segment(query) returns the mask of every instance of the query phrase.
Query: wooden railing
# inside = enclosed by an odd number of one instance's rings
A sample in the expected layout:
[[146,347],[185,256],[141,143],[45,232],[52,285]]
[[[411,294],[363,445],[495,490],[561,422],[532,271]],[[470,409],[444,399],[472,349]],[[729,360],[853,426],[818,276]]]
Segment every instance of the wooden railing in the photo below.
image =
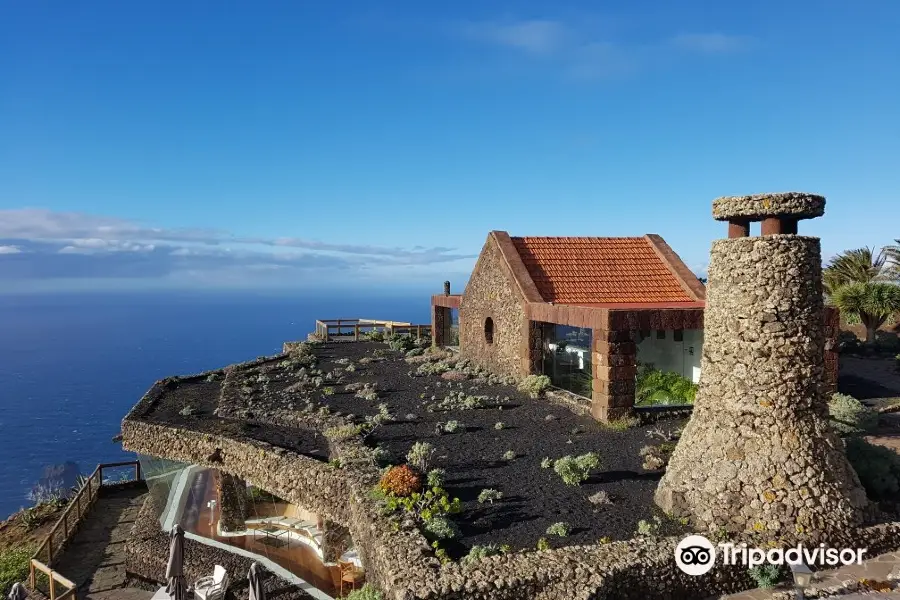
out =
[[[35,591],[37,587],[38,572],[46,575],[49,580],[49,600],[63,600],[67,598],[75,598],[76,590],[76,585],[71,581],[41,562],[35,559],[31,559],[30,564],[29,585],[31,590]],[[60,595],[57,595],[57,584],[66,588]]]
[[[31,559],[29,584],[32,591],[36,591],[37,573],[45,573],[49,578],[49,591],[51,600],[74,597],[75,592],[73,583],[51,568],[55,559],[74,535],[97,499],[102,487],[130,481],[138,482],[142,481],[141,467],[139,461],[126,461],[124,462],[99,464],[74,495],[69,500],[66,508]],[[107,483],[104,480],[103,471],[122,467],[133,467],[133,476]],[[71,588],[59,596],[54,595],[56,583]]]
[[431,334],[431,324],[413,324],[406,322],[372,320],[366,319],[321,319],[316,321],[316,334],[324,340],[328,341],[335,337],[345,339],[352,337],[353,340],[358,341],[361,334],[371,331],[382,331],[387,335],[395,333],[403,333],[414,335],[418,338]]

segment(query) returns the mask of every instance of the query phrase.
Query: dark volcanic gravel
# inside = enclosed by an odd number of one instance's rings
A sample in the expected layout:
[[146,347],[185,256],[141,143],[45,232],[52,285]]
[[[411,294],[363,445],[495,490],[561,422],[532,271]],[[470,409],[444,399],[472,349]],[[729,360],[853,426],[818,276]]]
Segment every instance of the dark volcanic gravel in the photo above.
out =
[[[473,381],[454,382],[451,390],[473,395],[511,398],[505,407],[430,413],[426,406],[444,398],[451,389],[439,376],[411,377],[407,374],[418,366],[407,364],[398,351],[386,360],[360,366],[359,359],[387,346],[381,343],[361,342],[357,343],[329,343],[318,349],[319,368],[326,372],[346,367],[335,360],[349,358],[360,370],[347,374],[346,382],[377,382],[378,401],[361,400],[337,384],[335,395],[321,397],[332,409],[357,415],[375,415],[379,403],[385,402],[399,421],[379,427],[370,438],[389,452],[394,463],[401,463],[415,441],[427,441],[438,449],[430,466],[447,470],[447,491],[463,500],[463,513],[455,517],[463,536],[447,549],[457,556],[476,544],[509,544],[513,549],[533,548],[542,536],[553,546],[595,543],[601,538],[624,539],[634,537],[638,521],[659,515],[651,500],[660,475],[642,470],[639,448],[655,442],[646,435],[650,427],[637,427],[623,432],[607,429],[593,420],[541,399],[533,400],[509,386],[477,384]],[[566,486],[552,469],[541,469],[541,460],[594,451],[601,455],[601,467],[592,478],[580,486]],[[574,531],[565,539],[546,535],[547,526],[560,521],[571,523]],[[486,487],[502,491],[504,498],[492,504],[478,504],[477,495]],[[466,426],[464,432],[436,434],[436,424],[453,419]],[[601,490],[611,495],[613,505],[594,506],[587,498]],[[672,421],[660,423],[664,428],[674,428],[682,423]],[[511,449],[517,457],[509,462],[502,456]],[[496,422],[504,422],[505,428],[496,431]],[[405,420],[407,414],[416,414],[416,420]]]

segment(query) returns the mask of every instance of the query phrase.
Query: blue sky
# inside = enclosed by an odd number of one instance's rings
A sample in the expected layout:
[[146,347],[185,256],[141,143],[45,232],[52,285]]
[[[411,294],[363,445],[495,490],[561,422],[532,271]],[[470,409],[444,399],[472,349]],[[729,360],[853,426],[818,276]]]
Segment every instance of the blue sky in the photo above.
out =
[[500,3],[346,2],[56,2],[0,0],[0,291],[160,287],[439,287],[443,279],[464,280],[489,230],[504,229],[515,235],[662,235],[691,268],[703,270],[712,239],[724,236],[725,226],[711,220],[710,201],[722,195],[795,190],[823,193],[830,201],[825,218],[802,224],[802,232],[822,236],[825,256],[852,247],[886,245],[899,236],[897,213],[900,82],[900,4],[887,0],[852,3],[841,1]]

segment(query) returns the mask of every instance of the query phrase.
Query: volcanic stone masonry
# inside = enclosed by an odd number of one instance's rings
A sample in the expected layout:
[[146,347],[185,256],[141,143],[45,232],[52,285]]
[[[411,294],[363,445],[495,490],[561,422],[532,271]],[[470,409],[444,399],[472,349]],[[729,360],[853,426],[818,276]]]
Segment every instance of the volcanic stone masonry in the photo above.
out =
[[[678,516],[691,516],[697,526],[739,534],[756,534],[793,543],[845,543],[860,522],[868,501],[856,475],[846,458],[842,443],[828,424],[824,374],[823,294],[820,239],[796,235],[796,221],[823,215],[825,198],[811,194],[787,193],[721,198],[713,202],[714,218],[729,222],[729,238],[713,242],[709,269],[701,379],[692,417],[679,442],[655,495],[658,506]],[[762,237],[748,237],[750,221],[762,221]]]

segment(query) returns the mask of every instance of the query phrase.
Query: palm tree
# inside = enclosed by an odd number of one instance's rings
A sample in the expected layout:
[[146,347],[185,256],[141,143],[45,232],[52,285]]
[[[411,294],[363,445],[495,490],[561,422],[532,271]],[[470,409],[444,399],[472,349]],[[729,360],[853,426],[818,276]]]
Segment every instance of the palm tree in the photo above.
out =
[[888,246],[882,250],[886,253],[890,276],[895,279],[900,279],[900,239],[895,239],[895,245]]
[[845,284],[837,288],[831,296],[831,302],[843,312],[857,315],[866,328],[866,345],[875,345],[877,329],[889,318],[900,310],[900,286],[888,283],[870,281]]
[[889,270],[893,266],[892,253],[892,247],[886,247],[876,254],[874,249],[867,247],[845,251],[831,259],[823,272],[823,281],[827,295],[832,296],[842,286],[855,283],[867,283],[883,279],[889,275]]

